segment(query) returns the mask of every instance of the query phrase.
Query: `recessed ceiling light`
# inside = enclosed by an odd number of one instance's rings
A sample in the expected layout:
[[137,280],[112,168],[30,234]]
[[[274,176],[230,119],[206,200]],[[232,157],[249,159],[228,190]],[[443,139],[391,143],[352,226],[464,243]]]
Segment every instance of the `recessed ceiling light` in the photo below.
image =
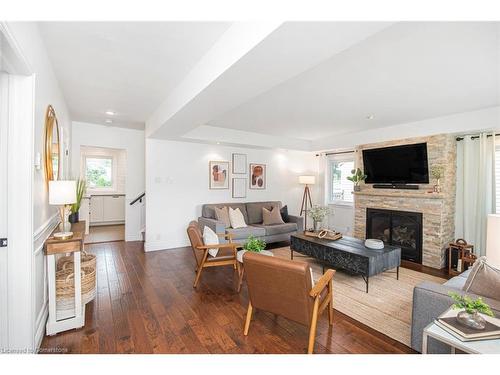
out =
[[112,124],[112,120],[110,119],[106,119],[105,122],[110,124],[111,122]]
[[108,115],[112,116],[116,114],[114,111],[109,110],[104,113],[107,115]]
[[367,121],[368,120],[372,120],[374,117],[374,115],[372,114],[370,114],[366,116]]

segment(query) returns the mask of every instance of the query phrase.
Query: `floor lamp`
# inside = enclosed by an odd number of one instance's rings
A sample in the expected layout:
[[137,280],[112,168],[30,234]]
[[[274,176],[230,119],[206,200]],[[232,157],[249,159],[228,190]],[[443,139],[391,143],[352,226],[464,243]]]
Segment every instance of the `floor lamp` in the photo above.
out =
[[315,183],[315,176],[299,176],[299,183],[305,185],[302,201],[300,215],[302,216],[304,213],[304,229],[307,230],[307,219],[308,211],[312,206],[312,202],[310,192],[309,185],[314,185]]

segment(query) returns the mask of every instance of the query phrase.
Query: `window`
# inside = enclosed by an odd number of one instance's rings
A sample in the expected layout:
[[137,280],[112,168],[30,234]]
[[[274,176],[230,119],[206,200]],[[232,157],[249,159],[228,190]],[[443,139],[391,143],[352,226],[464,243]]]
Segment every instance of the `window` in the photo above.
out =
[[330,203],[335,204],[353,204],[353,183],[346,178],[351,175],[351,170],[354,169],[354,157],[352,153],[347,155],[335,157],[329,161],[329,177],[330,199]]
[[[495,149],[495,194],[496,202],[495,201],[496,208],[496,213],[500,215],[500,148],[498,145]],[[495,142],[498,142],[498,138],[497,141]]]
[[109,189],[113,188],[113,158],[107,157],[86,157],[85,160],[86,176],[88,187],[92,189]]

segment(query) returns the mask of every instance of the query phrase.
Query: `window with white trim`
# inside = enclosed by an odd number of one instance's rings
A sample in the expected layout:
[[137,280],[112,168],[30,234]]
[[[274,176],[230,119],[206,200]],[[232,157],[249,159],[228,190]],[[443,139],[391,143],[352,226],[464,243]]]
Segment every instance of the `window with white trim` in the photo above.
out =
[[[496,213],[500,215],[500,146],[496,146],[495,151],[495,197],[496,201],[495,203]],[[497,139],[496,143],[497,141],[498,143],[498,137]]]
[[353,193],[353,183],[346,178],[351,175],[351,172],[354,168],[355,162],[354,157],[354,153],[349,153],[347,154],[334,155],[328,160],[329,190],[329,204],[345,204],[352,205],[354,200]]
[[92,190],[109,190],[114,188],[115,181],[114,180],[114,169],[113,171],[114,163],[112,157],[98,156],[86,156],[85,159],[85,174],[88,188]]

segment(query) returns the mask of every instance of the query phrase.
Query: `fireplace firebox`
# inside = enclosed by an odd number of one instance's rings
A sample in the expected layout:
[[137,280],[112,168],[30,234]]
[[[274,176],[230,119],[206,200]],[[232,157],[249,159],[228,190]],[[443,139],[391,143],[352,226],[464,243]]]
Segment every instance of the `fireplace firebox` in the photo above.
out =
[[422,213],[390,210],[366,208],[366,238],[374,238],[382,240],[387,244],[401,247],[401,258],[407,260],[422,264]]

